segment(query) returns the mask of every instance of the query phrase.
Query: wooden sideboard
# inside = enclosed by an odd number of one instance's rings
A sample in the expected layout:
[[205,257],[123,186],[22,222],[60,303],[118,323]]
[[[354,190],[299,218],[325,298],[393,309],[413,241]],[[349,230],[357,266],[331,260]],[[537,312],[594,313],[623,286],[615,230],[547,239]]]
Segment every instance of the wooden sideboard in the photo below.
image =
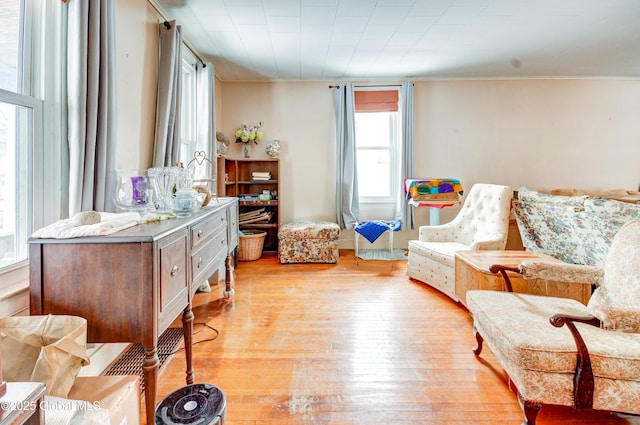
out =
[[88,325],[88,342],[122,342],[141,343],[145,351],[143,364],[147,423],[153,425],[159,360],[156,352],[159,335],[182,313],[186,361],[186,383],[191,384],[194,380],[192,361],[192,334],[193,326],[192,299],[198,287],[219,268],[226,266],[226,293],[231,293],[229,274],[229,256],[237,246],[237,198],[215,198],[192,217],[171,219],[140,225],[106,236],[65,239],[41,239],[33,238],[29,240],[30,269],[30,311],[31,315],[50,314],[64,314],[85,317]]

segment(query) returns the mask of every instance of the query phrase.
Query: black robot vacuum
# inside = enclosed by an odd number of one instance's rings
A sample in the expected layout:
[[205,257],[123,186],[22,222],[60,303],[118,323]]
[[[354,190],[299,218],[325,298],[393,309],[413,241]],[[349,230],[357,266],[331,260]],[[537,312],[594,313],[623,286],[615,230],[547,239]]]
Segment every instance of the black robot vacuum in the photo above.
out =
[[209,425],[222,425],[226,417],[226,398],[223,392],[216,386],[209,384],[192,384],[179,389],[175,391],[168,396],[156,406],[155,415],[155,425],[186,424]]

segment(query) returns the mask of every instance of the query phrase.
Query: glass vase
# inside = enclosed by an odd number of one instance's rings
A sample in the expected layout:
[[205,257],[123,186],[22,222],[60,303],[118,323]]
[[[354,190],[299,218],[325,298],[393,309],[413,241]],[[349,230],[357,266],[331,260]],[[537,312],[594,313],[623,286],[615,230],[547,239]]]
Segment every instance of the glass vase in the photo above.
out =
[[251,154],[251,150],[250,143],[244,143],[243,145],[242,154],[243,158],[250,158]]
[[155,206],[158,213],[170,213],[172,210],[172,196],[178,180],[178,167],[156,167],[148,169],[148,174],[155,193]]
[[146,170],[117,170],[115,173],[115,186],[112,198],[115,205],[120,209],[126,211],[136,211],[142,214],[149,212],[154,208],[152,196],[152,192]]

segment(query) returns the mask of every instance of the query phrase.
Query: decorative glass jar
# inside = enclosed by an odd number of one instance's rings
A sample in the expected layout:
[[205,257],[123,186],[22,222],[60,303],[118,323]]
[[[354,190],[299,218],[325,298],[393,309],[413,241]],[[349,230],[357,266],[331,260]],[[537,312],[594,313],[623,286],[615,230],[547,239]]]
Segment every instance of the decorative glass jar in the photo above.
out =
[[117,170],[115,173],[115,187],[113,195],[113,202],[119,209],[127,211],[136,211],[142,214],[146,213],[154,209],[153,197],[153,193],[146,170]]

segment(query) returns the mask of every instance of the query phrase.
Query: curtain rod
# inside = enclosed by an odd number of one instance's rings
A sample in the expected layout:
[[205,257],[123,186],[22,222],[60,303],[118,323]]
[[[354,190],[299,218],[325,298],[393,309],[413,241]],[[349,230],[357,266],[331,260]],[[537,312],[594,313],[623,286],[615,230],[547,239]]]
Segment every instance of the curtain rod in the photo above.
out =
[[[401,84],[386,84],[384,85],[359,85],[353,86],[356,88],[378,87],[401,87]],[[327,87],[332,88],[339,88],[342,86],[338,85],[330,85]],[[412,83],[413,85],[415,84],[413,83]]]
[[[162,7],[154,0],[147,0],[148,4],[150,4],[160,16],[163,21],[164,26],[168,29],[170,29],[170,20]],[[182,39],[184,43],[199,61],[202,63],[203,67],[207,67],[204,61],[197,51],[189,41],[183,34]]]

